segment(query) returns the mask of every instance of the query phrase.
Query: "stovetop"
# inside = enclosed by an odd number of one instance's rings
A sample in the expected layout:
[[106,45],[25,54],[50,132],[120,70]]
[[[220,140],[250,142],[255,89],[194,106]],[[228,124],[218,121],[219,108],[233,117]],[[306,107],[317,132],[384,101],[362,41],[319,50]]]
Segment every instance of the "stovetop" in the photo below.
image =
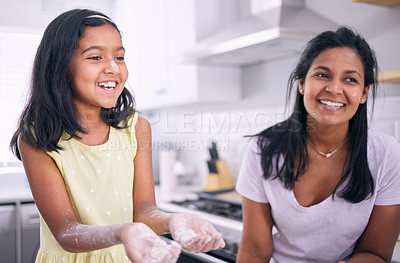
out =
[[203,198],[200,198],[195,200],[173,201],[171,203],[188,208],[189,209],[200,211],[208,213],[226,218],[233,219],[238,221],[242,221],[242,212],[241,205],[224,201],[219,200],[215,200]]
[[224,262],[235,262],[238,249],[240,243],[242,226],[242,212],[240,203],[229,202],[222,200],[199,197],[196,199],[189,199],[177,201],[177,200],[166,203],[160,203],[159,206],[163,210],[171,212],[188,212],[197,213],[203,216],[212,223],[215,227],[222,235],[226,243],[224,248],[207,252],[208,255],[214,258],[222,260]]

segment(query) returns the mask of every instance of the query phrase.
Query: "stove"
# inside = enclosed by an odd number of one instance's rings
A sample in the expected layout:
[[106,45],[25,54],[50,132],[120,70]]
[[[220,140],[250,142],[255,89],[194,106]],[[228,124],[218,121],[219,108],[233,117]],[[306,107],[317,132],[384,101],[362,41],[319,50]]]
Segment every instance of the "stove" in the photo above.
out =
[[[209,220],[222,235],[226,243],[224,248],[211,251],[204,253],[195,254],[196,260],[195,262],[236,262],[236,257],[240,242],[243,224],[242,223],[242,211],[240,203],[226,200],[222,200],[212,195],[207,195],[199,194],[199,197],[195,199],[188,199],[176,201],[173,200],[166,203],[158,203],[159,208],[167,212],[174,212],[195,213],[200,215]],[[192,261],[177,261],[180,262],[194,262]],[[184,253],[188,256],[192,253]],[[205,257],[201,259],[197,257]]]
[[172,201],[171,203],[191,209],[196,210],[231,219],[236,220],[242,222],[242,211],[241,204],[237,204],[221,200],[202,198],[200,198],[196,200]]

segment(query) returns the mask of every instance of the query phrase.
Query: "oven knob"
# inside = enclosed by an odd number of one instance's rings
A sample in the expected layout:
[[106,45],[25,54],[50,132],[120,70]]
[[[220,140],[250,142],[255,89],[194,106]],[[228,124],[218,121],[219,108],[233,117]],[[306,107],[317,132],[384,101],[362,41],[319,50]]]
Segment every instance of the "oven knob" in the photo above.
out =
[[234,243],[230,236],[226,236],[225,238],[224,236],[225,243],[225,247],[222,249],[225,251],[231,253],[232,249],[232,244]]
[[239,247],[239,243],[235,242],[234,241],[231,245],[231,250],[234,255],[236,255],[238,252]]

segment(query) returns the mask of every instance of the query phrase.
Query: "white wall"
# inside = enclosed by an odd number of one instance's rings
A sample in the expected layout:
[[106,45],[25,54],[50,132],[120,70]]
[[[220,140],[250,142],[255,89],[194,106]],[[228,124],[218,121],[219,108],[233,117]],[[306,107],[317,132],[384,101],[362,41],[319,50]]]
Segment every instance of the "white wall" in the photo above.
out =
[[[157,151],[162,149],[165,141],[171,141],[180,151],[180,157],[187,166],[194,167],[197,173],[197,183],[204,184],[207,171],[206,161],[209,157],[207,150],[207,144],[214,140],[221,143],[221,156],[227,159],[233,174],[236,178],[239,169],[245,145],[247,140],[244,135],[253,134],[283,118],[287,78],[298,58],[294,57],[282,60],[263,63],[242,68],[242,100],[236,103],[214,104],[209,104],[161,109],[151,113],[150,119],[153,128],[155,173],[157,173]],[[400,5],[391,9],[359,3],[353,3],[349,0],[306,0],[307,7],[335,22],[339,25],[351,26],[361,33],[375,50],[382,70],[386,71],[400,68]],[[395,136],[400,140],[400,84],[382,86],[379,94],[372,125],[381,129]],[[206,122],[216,123],[220,129],[212,129]],[[230,120],[230,126],[223,121]]]

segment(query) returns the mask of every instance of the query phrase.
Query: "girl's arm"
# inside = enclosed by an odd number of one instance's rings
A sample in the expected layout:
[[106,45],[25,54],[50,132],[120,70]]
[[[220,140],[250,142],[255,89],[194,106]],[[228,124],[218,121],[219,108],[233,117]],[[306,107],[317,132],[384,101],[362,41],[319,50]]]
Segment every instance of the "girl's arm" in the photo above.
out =
[[271,214],[271,209],[269,203],[258,203],[244,197],[242,198],[243,222],[243,229],[241,241],[239,248],[237,260],[238,263],[254,262],[255,263],[259,262],[261,263],[268,262],[272,256],[273,249],[272,232],[273,220]]
[[197,215],[191,214],[171,214],[163,212],[156,207],[154,192],[154,185],[152,167],[152,155],[151,132],[151,127],[149,123],[146,119],[139,117],[135,127],[137,143],[137,152],[134,161],[134,173],[133,200],[134,222],[142,222],[146,224],[158,234],[171,233],[174,240],[181,244],[186,251],[197,252],[203,252],[225,246],[222,237],[208,221]]
[[36,205],[58,243],[66,250],[72,252],[88,251],[113,245],[118,243],[119,237],[115,234],[117,226],[113,226],[114,229],[105,228],[102,232],[109,235],[107,239],[94,238],[91,242],[85,239],[90,235],[80,236],[79,233],[90,229],[79,223],[76,215],[73,209],[61,174],[52,158],[46,154],[44,150],[35,148],[27,144],[23,139],[19,138],[18,145],[21,155],[23,164]]
[[377,262],[390,262],[395,244],[399,235],[400,229],[400,205],[392,205],[388,206],[375,206],[366,229],[360,238],[354,250],[354,254],[348,262],[349,263],[364,262],[362,263]]
[[170,218],[170,214],[162,213],[156,206],[154,188],[154,182],[152,168],[152,152],[151,131],[151,127],[149,123],[146,119],[139,117],[136,124],[135,129],[137,144],[137,152],[134,161],[134,181],[132,198],[133,196],[133,217],[135,222],[138,221],[142,222],[151,227],[157,234],[161,234],[169,232],[168,222]]
[[[154,245],[163,242],[152,230],[142,223],[129,223],[116,225],[98,226],[94,226],[84,225],[79,222],[73,209],[61,174],[52,158],[42,150],[30,146],[19,137],[18,144],[25,170],[35,202],[41,215],[46,222],[54,237],[63,249],[70,252],[84,252],[104,248],[123,243],[127,251],[128,257],[134,262],[149,262],[153,259],[151,252]],[[174,245],[172,246],[164,246],[169,252],[162,258],[160,262],[175,262],[180,252],[180,245]]]

